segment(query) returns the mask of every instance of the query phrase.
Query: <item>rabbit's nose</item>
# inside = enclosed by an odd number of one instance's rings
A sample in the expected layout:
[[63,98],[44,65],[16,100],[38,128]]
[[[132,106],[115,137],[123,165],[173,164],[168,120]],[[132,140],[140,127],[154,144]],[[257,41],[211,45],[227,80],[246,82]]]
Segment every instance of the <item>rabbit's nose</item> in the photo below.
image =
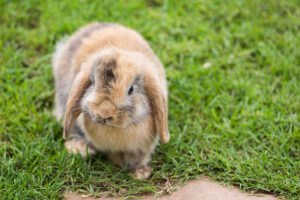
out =
[[104,118],[99,115],[97,117],[97,122],[102,123],[106,123],[106,122],[111,120],[114,118],[112,116]]
[[101,118],[105,121],[112,120],[114,118],[112,117],[109,117],[105,118]]
[[97,112],[97,114],[101,117],[106,120],[108,120],[112,118],[114,113],[115,113],[115,107],[110,101],[106,100],[102,102],[99,106]]
[[104,120],[109,120],[113,118],[113,113],[109,111],[102,110],[98,113],[98,117],[102,118]]

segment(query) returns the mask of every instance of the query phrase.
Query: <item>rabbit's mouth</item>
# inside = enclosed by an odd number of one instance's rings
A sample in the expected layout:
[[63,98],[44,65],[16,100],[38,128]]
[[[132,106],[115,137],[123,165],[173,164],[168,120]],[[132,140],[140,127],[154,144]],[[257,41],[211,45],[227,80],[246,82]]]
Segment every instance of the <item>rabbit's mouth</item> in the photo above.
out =
[[110,120],[111,121],[114,119],[111,117],[107,118],[103,118],[98,116],[99,117],[93,117],[96,119],[94,121],[101,124],[108,124]]
[[119,116],[105,118],[105,119],[100,116],[95,116],[86,111],[83,111],[83,113],[84,119],[88,119],[90,120],[94,123],[100,125],[108,126],[116,128],[125,128],[129,126],[131,124],[126,123],[126,120],[122,120],[122,117],[117,117]]
[[96,123],[102,125],[110,127],[119,128],[125,128],[128,126],[124,125],[120,124],[120,126],[118,123],[118,125],[105,121],[99,121],[101,122],[97,121],[96,122]]
[[97,124],[102,125],[108,126],[116,128],[125,128],[127,127],[126,124],[121,124],[123,123],[119,124],[115,123],[113,118],[110,118],[104,119],[100,117],[91,116],[91,115],[87,113],[83,114],[85,115],[85,119],[89,118],[92,121]]

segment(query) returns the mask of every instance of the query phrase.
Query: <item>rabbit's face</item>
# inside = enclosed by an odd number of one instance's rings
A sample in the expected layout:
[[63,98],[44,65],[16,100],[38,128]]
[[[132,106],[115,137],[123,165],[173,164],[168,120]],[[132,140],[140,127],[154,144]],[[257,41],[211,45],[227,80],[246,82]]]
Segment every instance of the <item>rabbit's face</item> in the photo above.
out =
[[93,61],[90,79],[91,84],[86,91],[81,101],[81,108],[85,118],[89,118],[94,122],[116,127],[121,127],[123,128],[132,124],[139,122],[145,118],[149,112],[149,103],[145,93],[143,72],[142,72],[140,67],[136,63],[125,56],[111,54],[101,58],[96,59]]

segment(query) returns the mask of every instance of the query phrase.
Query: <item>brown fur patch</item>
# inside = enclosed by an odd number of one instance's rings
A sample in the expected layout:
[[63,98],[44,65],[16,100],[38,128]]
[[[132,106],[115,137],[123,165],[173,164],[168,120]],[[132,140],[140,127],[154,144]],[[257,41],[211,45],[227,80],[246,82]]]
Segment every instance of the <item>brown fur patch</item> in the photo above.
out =
[[106,91],[110,91],[108,90],[111,89],[111,82],[115,82],[116,78],[114,74],[114,70],[116,69],[117,65],[117,61],[113,58],[112,58],[107,61],[100,61],[101,68],[99,74],[102,85]]

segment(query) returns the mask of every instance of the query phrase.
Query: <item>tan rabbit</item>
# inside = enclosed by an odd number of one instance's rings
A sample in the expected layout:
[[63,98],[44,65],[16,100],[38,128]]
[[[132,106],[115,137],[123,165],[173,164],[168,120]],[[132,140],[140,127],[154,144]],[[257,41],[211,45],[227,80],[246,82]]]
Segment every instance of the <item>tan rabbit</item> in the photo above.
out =
[[55,114],[58,120],[63,119],[63,138],[68,140],[64,143],[69,152],[80,153],[85,157],[87,150],[90,154],[99,151],[106,152],[111,159],[119,166],[126,166],[135,172],[135,176],[140,179],[149,177],[151,170],[148,163],[157,143],[158,136],[162,143],[169,142],[167,99],[167,92],[165,72],[162,64],[146,42],[136,31],[118,24],[98,23],[92,23],[81,28],[65,42],[58,44],[57,49],[53,57],[53,65],[56,91],[55,102]]

